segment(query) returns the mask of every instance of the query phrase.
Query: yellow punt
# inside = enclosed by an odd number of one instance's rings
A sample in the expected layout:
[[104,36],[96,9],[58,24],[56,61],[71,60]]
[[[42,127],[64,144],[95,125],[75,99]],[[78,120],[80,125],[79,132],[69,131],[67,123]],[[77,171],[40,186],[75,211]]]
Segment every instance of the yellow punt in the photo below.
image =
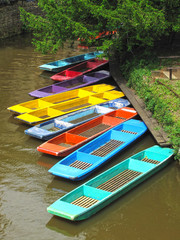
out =
[[16,119],[20,120],[27,123],[27,124],[34,125],[62,115],[75,111],[92,106],[98,104],[108,101],[125,96],[122,92],[113,90],[115,91],[110,91],[108,92],[95,94],[92,96],[90,96],[78,99],[75,99],[62,103],[52,106],[41,109],[27,113],[21,115],[16,117]]
[[84,97],[93,95],[97,93],[100,93],[108,91],[114,89],[115,87],[110,85],[104,84],[97,84],[99,85],[94,85],[86,87],[65,92],[53,95],[47,96],[49,97],[44,97],[42,98],[29,101],[19,104],[9,107],[8,110],[16,114],[20,114],[32,112],[32,111],[44,108],[58,104],[62,102],[68,101],[74,99],[82,98]]

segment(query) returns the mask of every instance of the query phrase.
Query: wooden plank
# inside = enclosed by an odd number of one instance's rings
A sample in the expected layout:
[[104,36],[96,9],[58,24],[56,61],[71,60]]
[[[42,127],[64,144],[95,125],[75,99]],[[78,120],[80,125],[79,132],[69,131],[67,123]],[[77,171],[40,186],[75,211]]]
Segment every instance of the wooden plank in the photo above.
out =
[[180,69],[180,66],[170,66],[172,67],[167,67],[167,70],[171,70],[170,69],[175,71],[179,69]]
[[125,79],[122,77],[121,73],[118,72],[118,68],[116,65],[110,64],[110,71],[113,78],[117,84],[124,93],[127,98],[131,103],[138,113],[139,115],[146,125],[157,143],[161,146],[165,147],[166,146],[171,146],[171,143],[170,145],[169,140],[166,133],[164,132],[162,128],[158,123],[156,119],[152,118],[152,115],[150,111],[146,110],[146,107],[142,99],[141,99],[136,95],[134,91],[127,87]]
[[168,71],[163,71],[163,74],[171,80],[173,79],[177,79],[175,75],[172,73],[172,69],[170,69],[168,73]]

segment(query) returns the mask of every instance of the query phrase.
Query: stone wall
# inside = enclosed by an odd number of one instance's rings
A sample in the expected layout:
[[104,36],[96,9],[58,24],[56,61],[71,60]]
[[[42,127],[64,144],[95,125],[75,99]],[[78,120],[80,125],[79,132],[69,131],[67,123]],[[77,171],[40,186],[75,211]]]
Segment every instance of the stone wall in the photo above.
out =
[[33,13],[37,15],[41,15],[42,14],[40,10],[37,5],[37,1],[23,2],[25,1],[17,1],[19,2],[12,5],[0,7],[0,39],[4,39],[10,37],[23,33],[22,24],[20,20],[20,14],[19,7],[23,7],[26,11]]

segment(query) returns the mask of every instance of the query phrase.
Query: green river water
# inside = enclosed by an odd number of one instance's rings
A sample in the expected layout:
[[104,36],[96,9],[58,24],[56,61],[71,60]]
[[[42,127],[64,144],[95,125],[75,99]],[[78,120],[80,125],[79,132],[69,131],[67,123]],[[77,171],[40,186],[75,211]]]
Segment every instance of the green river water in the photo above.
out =
[[[1,114],[0,121],[0,200],[0,239],[5,240],[55,240],[76,239],[80,240],[109,239],[114,240],[118,239],[127,240],[180,240],[180,175],[179,166],[175,161],[167,167],[92,217],[84,221],[75,223],[53,216],[46,211],[46,208],[56,200],[85,181],[75,183],[52,176],[48,173],[48,169],[61,159],[43,154],[36,150],[37,146],[41,144],[42,141],[32,138],[24,134],[24,130],[29,127],[19,122],[8,112],[7,107],[33,99],[27,94],[38,88],[54,83],[37,67],[42,64],[58,59],[80,54],[86,52],[83,50],[73,49],[66,47],[54,56],[49,54],[45,56],[35,52],[31,45],[29,36],[19,36],[10,40],[6,40],[0,43],[0,110]],[[155,144],[152,136],[148,133],[140,140],[113,159],[103,167],[90,176],[87,180],[106,170],[133,154]]]

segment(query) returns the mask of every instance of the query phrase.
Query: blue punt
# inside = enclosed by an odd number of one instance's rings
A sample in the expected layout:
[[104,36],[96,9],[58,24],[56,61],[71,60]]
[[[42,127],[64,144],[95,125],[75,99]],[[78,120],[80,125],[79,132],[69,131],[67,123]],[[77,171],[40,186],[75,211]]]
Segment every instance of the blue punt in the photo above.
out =
[[51,168],[49,170],[50,173],[57,176],[69,179],[75,181],[81,180],[85,178],[119,152],[136,140],[142,135],[146,132],[147,128],[145,124],[141,121],[133,119],[131,119],[116,126],[83,146],[66,157],[62,160],[57,163]]

